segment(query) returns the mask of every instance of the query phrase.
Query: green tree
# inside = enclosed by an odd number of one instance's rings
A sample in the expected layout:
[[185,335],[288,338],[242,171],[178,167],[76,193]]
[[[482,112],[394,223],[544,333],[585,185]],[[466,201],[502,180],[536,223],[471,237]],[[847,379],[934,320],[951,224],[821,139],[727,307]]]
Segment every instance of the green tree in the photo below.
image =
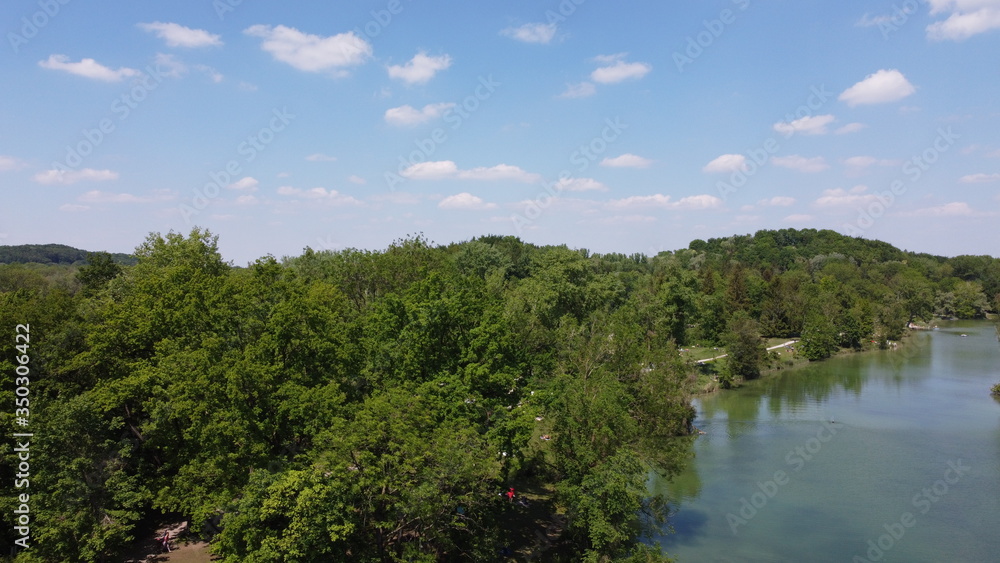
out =
[[731,319],[728,325],[725,341],[727,355],[726,364],[727,375],[733,380],[742,379],[751,380],[759,377],[766,357],[766,348],[760,334],[759,324],[745,314],[738,314]]
[[814,314],[807,320],[799,346],[803,356],[811,361],[815,361],[829,358],[837,349],[838,332],[830,318],[822,314]]

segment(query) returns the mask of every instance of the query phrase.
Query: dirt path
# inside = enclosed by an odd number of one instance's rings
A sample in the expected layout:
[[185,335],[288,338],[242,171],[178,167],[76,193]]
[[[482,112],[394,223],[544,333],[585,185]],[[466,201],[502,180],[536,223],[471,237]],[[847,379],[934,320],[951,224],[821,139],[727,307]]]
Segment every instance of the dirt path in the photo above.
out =
[[[180,522],[161,527],[157,529],[154,536],[138,543],[136,548],[125,561],[125,563],[208,563],[212,561],[217,561],[221,558],[213,558],[209,552],[208,542],[192,539],[184,533],[187,527],[187,522]],[[162,536],[165,532],[170,534],[172,546],[171,552],[165,554],[156,539]]]
[[[767,348],[766,350],[769,351],[793,345],[799,342],[794,340],[793,340],[784,343]],[[711,358],[697,361],[698,364],[702,364],[723,358],[727,357],[728,355],[727,353],[722,355]]]

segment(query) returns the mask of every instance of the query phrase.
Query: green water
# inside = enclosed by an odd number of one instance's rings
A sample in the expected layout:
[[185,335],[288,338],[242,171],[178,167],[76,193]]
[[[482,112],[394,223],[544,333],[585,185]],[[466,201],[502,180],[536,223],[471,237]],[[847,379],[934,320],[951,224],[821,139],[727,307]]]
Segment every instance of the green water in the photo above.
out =
[[665,551],[681,563],[717,561],[830,562],[870,561],[901,562],[1000,562],[1000,403],[989,395],[989,388],[1000,379],[1000,346],[991,322],[939,323],[941,330],[916,334],[902,350],[848,355],[787,372],[697,401],[697,426],[706,433],[696,440],[690,468],[671,482],[654,481],[653,487],[673,499],[677,507],[672,522],[676,533],[659,538]]

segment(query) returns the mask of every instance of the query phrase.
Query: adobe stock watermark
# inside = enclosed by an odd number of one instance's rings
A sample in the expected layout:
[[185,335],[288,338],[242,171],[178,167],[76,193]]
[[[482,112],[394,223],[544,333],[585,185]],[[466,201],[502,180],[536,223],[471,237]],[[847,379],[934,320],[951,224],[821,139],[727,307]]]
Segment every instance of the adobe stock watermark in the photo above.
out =
[[37,4],[39,9],[30,15],[21,18],[20,23],[19,33],[7,32],[7,39],[14,53],[18,54],[21,46],[28,44],[34,38],[55,18],[60,14],[63,6],[69,4],[71,0],[39,0]]
[[[746,159],[743,166],[731,172],[728,182],[720,181],[715,184],[722,201],[727,201],[730,194],[736,193],[746,185],[750,178],[770,162],[771,158],[781,149],[781,143],[773,136],[766,139],[757,146],[746,150]],[[810,93],[805,102],[794,111],[784,116],[784,123],[789,126],[784,129],[783,136],[790,139],[795,133],[795,128],[791,124],[814,116],[835,94],[826,90],[824,85],[810,87]]]
[[[908,185],[901,179],[897,178],[890,184],[888,189],[875,194],[875,200],[869,203],[867,207],[860,209],[858,217],[853,224],[847,224],[843,226],[845,236],[860,237],[891,209],[896,202],[898,197],[907,193]],[[904,163],[900,171],[902,175],[906,176],[910,184],[918,182],[929,169],[960,139],[960,135],[955,133],[950,128],[938,128],[934,141],[918,155],[914,155]]]
[[157,89],[171,73],[170,68],[165,69],[160,61],[146,66],[145,71],[133,80],[130,89],[113,100],[109,107],[110,116],[102,118],[93,128],[86,128],[81,131],[81,139],[75,143],[67,146],[64,158],[61,162],[56,161],[51,164],[52,170],[59,174],[64,174],[76,169],[82,165],[85,158],[94,153],[117,129],[117,124],[124,121],[149,97],[150,93]]
[[900,4],[893,4],[890,14],[871,18],[865,17],[862,21],[862,25],[869,26],[877,26],[882,35],[884,40],[889,40],[891,35],[898,31],[909,22],[912,17],[918,13],[921,5],[926,5],[928,0],[906,0]]
[[[395,191],[396,187],[406,181],[405,172],[410,168],[418,164],[429,161],[431,156],[437,151],[440,146],[449,140],[448,130],[443,127],[436,127],[428,136],[414,140],[415,149],[407,155],[399,155],[397,172],[388,171],[384,172],[384,179],[390,191]],[[442,118],[452,131],[457,131],[481,108],[484,102],[488,101],[502,84],[494,79],[492,74],[485,76],[480,76],[472,94],[468,95],[458,103],[454,104],[443,112]]]
[[751,0],[730,0],[738,11],[728,8],[721,10],[717,18],[709,20],[703,20],[704,29],[693,36],[688,36],[686,46],[683,52],[679,51],[673,51],[672,58],[678,71],[683,73],[685,66],[690,65],[704,53],[706,49],[710,48],[729,26],[736,22],[739,12],[745,11],[750,5]]
[[[583,173],[607,151],[610,145],[617,141],[628,126],[617,117],[613,120],[607,117],[601,133],[593,138],[589,142],[579,146],[569,157],[570,163],[576,165],[576,174]],[[512,214],[510,219],[519,235],[523,232],[524,228],[539,218],[543,213],[571,182],[574,178],[574,173],[569,169],[564,169],[558,175],[558,179],[552,182],[543,184],[543,191],[525,205],[524,211],[520,214]]]
[[287,106],[280,109],[275,108],[267,125],[248,137],[237,145],[236,152],[243,157],[242,163],[239,159],[230,159],[221,170],[209,172],[210,181],[201,188],[194,188],[190,204],[184,203],[180,204],[179,211],[187,223],[191,224],[191,218],[207,207],[212,200],[220,196],[221,191],[243,174],[243,165],[249,164],[275,140],[277,133],[283,131],[297,116],[288,112]]
[[[883,525],[885,532],[874,539],[868,539],[865,555],[855,555],[851,563],[875,563],[883,560],[886,554],[902,541],[910,529],[914,528],[918,521],[917,516],[912,511],[904,511],[897,520]],[[926,515],[961,479],[971,471],[971,467],[963,465],[962,460],[949,461],[942,478],[934,482],[930,487],[926,487],[912,497],[911,506],[921,515]]]
[[[756,489],[749,496],[740,498],[740,509],[736,512],[730,512],[725,516],[734,536],[738,535],[739,527],[746,525],[777,496],[783,486],[787,486],[791,481],[791,475],[786,471],[782,469],[774,472],[772,479],[764,482],[758,481]],[[838,433],[835,423],[831,421],[824,424],[815,435],[807,440],[804,445],[798,446],[788,451],[785,457],[785,462],[793,474],[801,471],[822,449],[823,445],[831,441]]]

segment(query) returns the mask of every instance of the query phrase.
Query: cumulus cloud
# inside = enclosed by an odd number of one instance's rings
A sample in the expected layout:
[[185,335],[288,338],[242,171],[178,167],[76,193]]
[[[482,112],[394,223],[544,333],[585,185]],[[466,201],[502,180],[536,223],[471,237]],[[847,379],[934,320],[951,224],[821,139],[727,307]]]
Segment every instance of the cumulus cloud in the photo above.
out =
[[783,207],[787,207],[792,205],[796,202],[795,198],[784,196],[776,196],[769,199],[760,200],[758,203],[759,206],[768,207],[774,207],[778,206]]
[[628,153],[619,156],[606,158],[601,161],[600,165],[605,167],[626,168],[648,168],[652,163],[652,161],[634,154]]
[[359,185],[363,185],[367,183],[366,179],[357,175],[352,175],[348,177],[348,181],[355,184]]
[[591,74],[591,80],[598,83],[605,84],[611,84],[633,79],[640,79],[652,71],[652,66],[647,63],[639,62],[627,62],[624,60],[626,53],[611,55],[604,55],[596,57],[594,61],[607,65],[595,69]]
[[859,173],[863,172],[869,168],[876,165],[885,167],[902,165],[902,161],[886,159],[880,159],[870,156],[854,156],[843,160],[843,163],[850,173]]
[[259,203],[258,197],[251,195],[242,195],[236,198],[236,205],[255,205]]
[[43,68],[62,71],[92,79],[110,82],[118,82],[126,77],[137,76],[141,73],[134,69],[123,67],[114,70],[98,63],[93,58],[85,58],[78,62],[71,62],[67,55],[53,54],[49,58],[38,63]]
[[928,0],[931,7],[931,16],[946,13],[948,17],[944,20],[935,22],[926,27],[927,36],[930,40],[939,41],[949,40],[956,41],[962,41],[970,37],[996,29],[1000,29],[1000,3],[996,0]]
[[943,205],[919,209],[914,211],[900,213],[900,215],[914,217],[965,217],[993,215],[990,213],[976,212],[968,203],[962,202],[952,202]]
[[808,116],[788,122],[779,122],[773,125],[773,129],[777,132],[789,137],[795,134],[814,135],[823,135],[828,133],[827,126],[835,120],[834,115],[820,115],[818,116]]
[[67,203],[60,206],[59,209],[60,211],[73,212],[80,212],[89,210],[90,206],[78,204],[73,204]]
[[1000,173],[987,174],[983,173],[978,173],[961,177],[960,180],[963,183],[984,183],[1000,181]]
[[258,190],[259,181],[252,177],[244,177],[236,182],[232,183],[227,186],[228,189],[253,192]]
[[820,197],[816,200],[815,205],[819,207],[860,206],[873,202],[878,199],[876,195],[868,193],[868,187],[863,185],[859,185],[847,190],[839,188],[825,190]]
[[306,190],[301,189],[290,186],[280,186],[276,192],[280,195],[301,198],[334,205],[362,205],[362,202],[349,195],[340,193],[336,190],[328,190],[322,187],[317,187]]
[[417,84],[424,84],[431,80],[439,71],[444,70],[450,67],[452,63],[452,58],[448,55],[444,55],[435,57],[429,56],[425,52],[420,52],[404,65],[392,65],[387,68],[389,77],[399,79],[410,85]]
[[409,105],[405,105],[387,110],[384,115],[384,118],[387,123],[398,126],[413,126],[428,122],[440,117],[449,109],[455,107],[455,103],[439,103],[426,105],[419,110]]
[[706,194],[685,197],[675,201],[668,195],[655,194],[644,196],[633,196],[621,199],[609,201],[607,205],[611,208],[640,207],[658,207],[676,210],[700,210],[717,208],[723,206],[723,201],[718,197]]
[[305,33],[294,28],[283,26],[255,25],[243,30],[246,35],[262,38],[261,48],[272,55],[274,59],[286,63],[299,70],[309,72],[329,72],[336,76],[343,76],[347,74],[346,68],[364,64],[372,55],[372,45],[352,32],[348,32],[326,37]]
[[596,93],[596,88],[594,84],[590,82],[585,81],[578,84],[567,84],[567,89],[558,96],[561,98],[568,99],[589,97]]
[[868,127],[864,123],[853,122],[845,125],[835,130],[834,133],[838,135],[848,134],[858,132]]
[[68,170],[52,169],[35,174],[32,179],[37,183],[45,185],[70,185],[82,181],[107,181],[116,180],[120,177],[118,173],[107,169],[100,170],[85,168],[80,170]]
[[306,160],[312,162],[333,162],[337,161],[337,157],[328,155],[321,153],[314,153],[306,157]]
[[829,166],[823,157],[806,158],[799,155],[791,155],[784,157],[776,157],[772,158],[772,163],[777,166],[799,171],[806,173],[815,173],[827,170]]
[[495,180],[507,180],[528,183],[541,181],[541,175],[527,172],[516,166],[501,164],[490,167],[478,167],[466,170],[460,169],[454,161],[429,161],[412,165],[401,172],[402,177],[411,179],[434,180],[447,179],[480,180],[486,181]]
[[501,35],[520,41],[527,43],[548,44],[555,36],[557,29],[556,23],[543,24],[542,23],[528,23],[520,26],[507,28],[501,31]]
[[192,48],[212,46],[219,46],[223,44],[219,35],[212,34],[204,30],[190,28],[174,23],[167,23],[158,22],[136,24],[139,28],[145,31],[154,33],[166,42],[167,46]]
[[85,193],[78,197],[78,201],[89,203],[147,203],[165,201],[173,199],[173,193],[168,190],[154,190],[151,196],[143,197],[138,196],[128,193],[118,193],[106,192],[98,190],[93,190]]
[[483,199],[471,194],[467,192],[464,192],[446,197],[438,203],[438,207],[442,209],[459,210],[483,210],[494,209],[498,206],[493,203],[486,203]]
[[725,154],[716,158],[703,167],[703,171],[707,173],[728,173],[746,169],[746,156],[739,154]]
[[870,75],[841,93],[838,99],[853,107],[861,105],[877,104],[897,101],[914,93],[916,89],[898,69],[882,69]]
[[25,163],[19,159],[15,157],[3,155],[0,155],[0,171],[10,171],[19,169],[24,167]]
[[555,186],[557,191],[581,192],[586,191],[608,191],[608,187],[602,183],[592,178],[566,178],[558,181]]

